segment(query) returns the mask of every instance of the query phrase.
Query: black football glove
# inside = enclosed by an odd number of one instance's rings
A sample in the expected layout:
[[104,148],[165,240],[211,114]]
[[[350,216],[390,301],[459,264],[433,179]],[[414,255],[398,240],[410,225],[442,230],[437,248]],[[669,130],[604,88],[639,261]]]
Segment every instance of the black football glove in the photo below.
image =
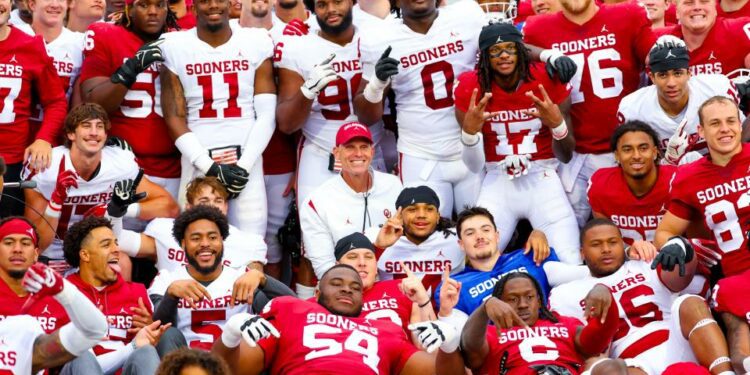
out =
[[555,73],[557,73],[559,80],[563,83],[568,83],[572,79],[575,74],[577,70],[577,66],[573,60],[567,56],[563,55],[552,57],[546,62],[546,71],[550,78],[554,78]]
[[113,189],[112,197],[107,207],[107,214],[111,217],[117,218],[122,217],[126,214],[128,207],[133,204],[137,203],[148,196],[146,192],[137,193],[136,191],[144,173],[143,169],[140,169],[135,179],[127,179],[116,182]]
[[528,366],[535,371],[537,375],[572,375],[571,371],[564,367],[556,365],[550,364],[545,364],[541,365],[534,365]]
[[206,175],[216,177],[226,188],[229,194],[229,199],[236,199],[248,183],[249,178],[249,174],[245,169],[234,164],[220,164],[214,163],[209,169]]
[[158,46],[163,42],[163,39],[157,39],[157,40],[146,43],[135,53],[134,57],[130,58],[124,62],[110,78],[111,82],[122,84],[130,88],[136,80],[137,75],[147,69],[152,63],[165,61]]
[[282,251],[288,252],[291,261],[293,265],[299,265],[301,258],[301,246],[302,242],[301,227],[295,198],[293,195],[289,205],[289,211],[284,223],[277,232],[277,238],[281,247]]
[[398,68],[399,62],[395,59],[389,56],[392,49],[390,45],[383,53],[377,62],[375,66],[375,74],[378,79],[385,82],[392,76],[398,74]]
[[685,271],[685,264],[691,261],[694,256],[694,250],[691,244],[686,240],[680,236],[674,236],[667,241],[661,248],[651,265],[651,269],[656,269],[658,265],[661,265],[663,270],[673,272],[675,265],[679,265],[679,275],[684,277]]
[[109,136],[105,142],[105,146],[110,146],[117,147],[126,151],[128,151],[133,152],[132,148],[129,143],[125,140],[121,138],[113,136]]

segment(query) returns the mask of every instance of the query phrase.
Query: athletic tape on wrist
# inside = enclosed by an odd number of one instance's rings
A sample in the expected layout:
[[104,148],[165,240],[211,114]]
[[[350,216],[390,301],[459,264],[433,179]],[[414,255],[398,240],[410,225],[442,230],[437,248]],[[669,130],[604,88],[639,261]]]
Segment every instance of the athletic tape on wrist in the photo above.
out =
[[566,138],[569,133],[569,131],[565,120],[563,118],[563,121],[556,127],[551,129],[551,131],[552,135],[555,140],[561,140],[565,138]]

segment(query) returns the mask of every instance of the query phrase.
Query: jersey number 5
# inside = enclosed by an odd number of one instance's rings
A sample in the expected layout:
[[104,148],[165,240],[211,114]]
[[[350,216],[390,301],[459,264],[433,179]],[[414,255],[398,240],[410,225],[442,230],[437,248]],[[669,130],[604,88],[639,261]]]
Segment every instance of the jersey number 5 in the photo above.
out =
[[352,330],[352,333],[348,336],[343,345],[334,338],[329,338],[319,337],[322,335],[334,335],[342,333],[342,329],[320,324],[306,325],[303,332],[303,345],[308,348],[313,349],[309,353],[305,355],[305,360],[311,360],[317,358],[328,356],[337,355],[341,353],[345,350],[351,351],[362,355],[363,362],[377,374],[380,359],[378,355],[378,343],[377,338],[370,334],[357,330]]

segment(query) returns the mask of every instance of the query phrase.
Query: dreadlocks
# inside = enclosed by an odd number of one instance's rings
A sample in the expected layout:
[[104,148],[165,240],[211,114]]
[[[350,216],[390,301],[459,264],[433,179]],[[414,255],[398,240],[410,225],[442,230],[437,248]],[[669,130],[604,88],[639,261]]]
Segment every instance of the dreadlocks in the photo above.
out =
[[[494,72],[491,65],[488,48],[480,52],[480,55],[477,78],[482,92],[488,93],[492,91],[493,76]],[[515,42],[515,46],[517,51],[517,57],[516,68],[519,72],[519,76],[521,80],[528,82],[534,79],[534,78],[530,72],[529,66],[531,59],[529,55],[529,51],[523,43]]]
[[456,235],[454,228],[453,230],[454,224],[449,218],[441,217],[440,217],[436,226],[436,231],[440,231],[443,232],[444,237],[447,238],[451,235]]
[[558,319],[547,309],[546,304],[542,299],[543,293],[539,282],[531,275],[525,272],[512,272],[503,276],[496,284],[492,292],[492,296],[501,299],[507,282],[514,279],[523,278],[527,279],[532,283],[536,290],[538,299],[540,303],[539,314],[540,319],[548,320],[554,323],[558,323]]
[[[132,31],[133,25],[129,13],[133,5],[128,5],[126,1],[125,8],[121,11],[115,12],[115,14],[119,13],[121,15],[119,17],[115,16],[116,18],[115,24],[122,26]],[[172,9],[167,6],[167,16],[163,27],[161,33],[165,33],[169,31],[180,30],[180,27],[178,23],[176,13]]]

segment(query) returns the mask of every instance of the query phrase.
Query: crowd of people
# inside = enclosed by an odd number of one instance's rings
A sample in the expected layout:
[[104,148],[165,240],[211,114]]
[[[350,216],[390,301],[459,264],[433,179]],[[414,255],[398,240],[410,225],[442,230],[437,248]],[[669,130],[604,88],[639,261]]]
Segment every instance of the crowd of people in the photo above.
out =
[[98,0],[0,0],[0,374],[290,374],[750,374],[750,153],[747,106],[750,101],[750,0]]

